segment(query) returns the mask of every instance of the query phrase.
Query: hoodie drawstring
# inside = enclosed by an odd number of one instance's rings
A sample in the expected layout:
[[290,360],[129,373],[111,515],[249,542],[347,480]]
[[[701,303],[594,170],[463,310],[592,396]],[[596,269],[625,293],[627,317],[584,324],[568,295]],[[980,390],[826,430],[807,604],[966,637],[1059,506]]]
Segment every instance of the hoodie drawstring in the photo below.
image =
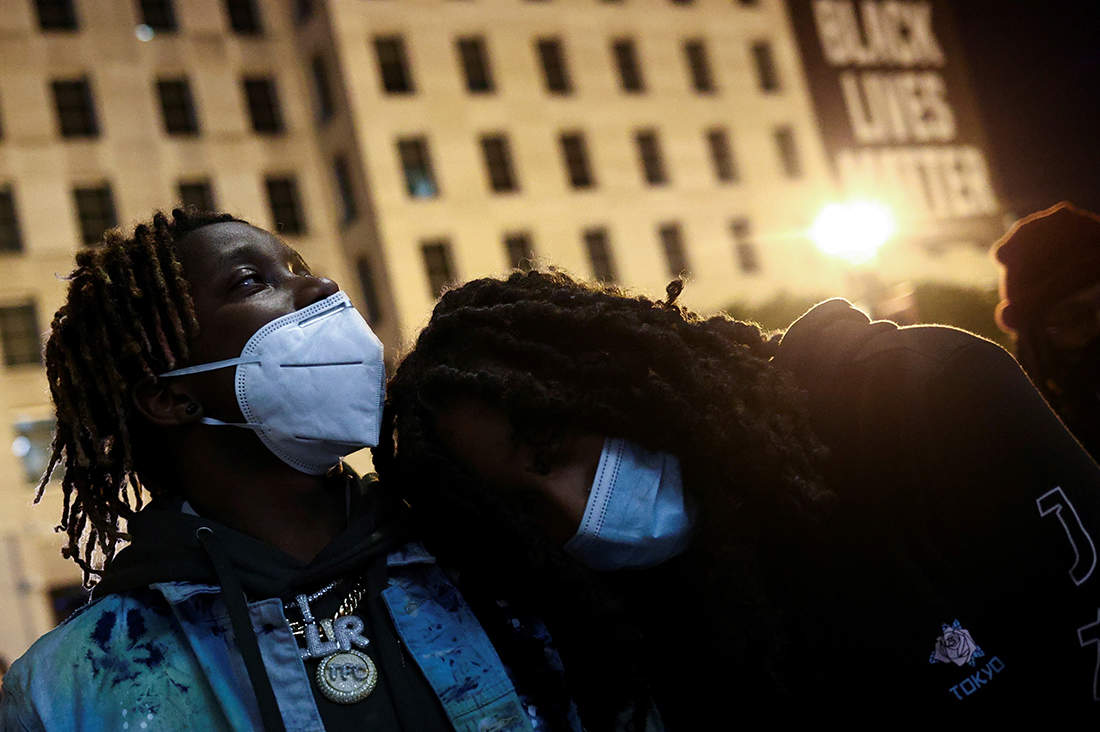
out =
[[285,728],[272,686],[264,665],[255,633],[250,619],[243,589],[228,557],[210,527],[203,526],[196,530],[195,535],[209,557],[219,581],[222,597],[227,607],[231,623],[252,687],[257,699],[263,727],[266,732],[285,732]]

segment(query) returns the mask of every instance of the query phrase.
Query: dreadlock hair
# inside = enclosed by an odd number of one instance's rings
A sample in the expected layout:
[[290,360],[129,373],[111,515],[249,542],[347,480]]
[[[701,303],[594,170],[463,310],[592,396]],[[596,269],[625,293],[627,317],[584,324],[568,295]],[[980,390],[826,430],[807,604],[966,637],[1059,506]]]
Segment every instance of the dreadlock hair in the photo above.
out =
[[445,293],[389,384],[380,442],[373,459],[384,485],[401,487],[443,561],[455,563],[468,576],[500,569],[508,580],[495,582],[530,600],[546,619],[567,662],[566,671],[581,681],[574,690],[579,705],[603,728],[625,701],[637,711],[646,694],[639,628],[629,621],[623,596],[610,588],[611,576],[593,574],[546,541],[509,499],[492,493],[443,448],[433,418],[456,397],[475,397],[505,412],[517,439],[535,448],[535,470],[548,471],[562,436],[573,430],[624,438],[680,457],[686,493],[698,502],[700,519],[692,549],[675,562],[674,576],[693,577],[716,615],[710,629],[720,628],[724,653],[748,660],[744,665],[768,678],[738,681],[774,692],[783,685],[779,668],[785,648],[775,588],[767,585],[762,544],[819,524],[832,499],[817,469],[826,452],[811,430],[803,393],[786,374],[769,365],[779,337],[767,339],[757,326],[719,315],[703,319],[675,303],[685,283],[678,279],[669,284],[665,301],[630,296],[613,286],[585,284],[557,271],[532,271],[498,279],[479,279]]
[[63,509],[57,532],[64,531],[69,539],[61,554],[81,567],[85,585],[91,585],[91,575],[101,575],[114,556],[119,541],[127,538],[119,524],[143,506],[143,492],[153,492],[142,482],[132,423],[131,391],[140,380],[171,369],[188,358],[188,346],[199,329],[189,288],[174,245],[188,233],[209,224],[237,220],[232,215],[187,208],[173,210],[170,218],[158,210],[150,222],[139,224],[128,239],[117,229],[108,230],[99,246],[78,252],[65,301],[54,316],[45,349],[45,365],[57,422],[50,459],[38,486],[34,502],[38,503],[57,466],[63,466]]

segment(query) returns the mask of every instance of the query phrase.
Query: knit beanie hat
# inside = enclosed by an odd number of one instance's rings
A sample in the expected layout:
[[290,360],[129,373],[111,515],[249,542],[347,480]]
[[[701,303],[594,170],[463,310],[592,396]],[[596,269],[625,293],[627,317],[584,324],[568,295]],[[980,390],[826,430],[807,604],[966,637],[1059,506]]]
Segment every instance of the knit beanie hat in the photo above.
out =
[[1100,283],[1100,216],[1076,207],[1066,201],[1032,214],[1016,222],[1006,235],[993,245],[993,253],[1003,267],[1000,285],[1001,300],[996,309],[997,325],[1006,332],[1015,332],[1047,306],[1090,285]]

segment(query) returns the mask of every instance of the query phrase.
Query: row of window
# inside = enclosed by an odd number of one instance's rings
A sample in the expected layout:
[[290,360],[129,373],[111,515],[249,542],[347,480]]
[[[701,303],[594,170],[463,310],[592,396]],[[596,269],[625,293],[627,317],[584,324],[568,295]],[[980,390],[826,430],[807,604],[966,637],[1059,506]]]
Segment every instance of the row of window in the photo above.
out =
[[[403,37],[395,35],[375,36],[373,42],[382,88],[387,94],[412,94],[416,88]],[[481,94],[494,92],[496,88],[487,44],[483,36],[464,36],[455,41],[458,61],[468,92]],[[537,38],[534,44],[535,55],[542,72],[544,89],[549,93],[557,95],[570,95],[574,88],[563,41],[558,38]],[[636,94],[646,92],[646,81],[635,40],[631,38],[617,38],[610,42],[611,59],[618,75],[621,91]],[[691,88],[697,93],[710,94],[718,91],[705,43],[701,38],[685,39],[681,46]],[[761,40],[753,43],[750,50],[760,90],[767,93],[780,92],[781,84],[770,42]]]
[[[81,241],[89,247],[99,242],[105,230],[118,225],[118,219],[112,188],[109,183],[72,188],[73,200],[78,217]],[[272,220],[280,233],[291,235],[305,234],[307,228],[296,181],[293,176],[272,176],[265,177],[265,189]],[[16,210],[14,189],[9,185],[0,187],[0,253],[22,251],[23,246]],[[179,182],[177,191],[180,202],[208,210],[215,210],[216,204],[210,182],[206,180],[189,180]]]
[[[417,136],[398,139],[397,151],[408,195],[414,198],[433,198],[441,193],[431,160],[427,137]],[[503,133],[481,135],[479,141],[490,190],[502,193],[520,191],[520,183],[515,168],[509,138]],[[559,134],[558,144],[569,184],[573,189],[588,189],[596,186],[596,178],[591,163],[585,136],[580,131],[570,131]],[[640,129],[633,134],[642,178],[649,185],[666,185],[670,179],[657,132],[651,129]],[[725,128],[713,128],[705,131],[704,140],[716,180],[726,183],[736,181],[740,175]],[[790,179],[802,176],[802,165],[793,130],[784,124],[774,129],[773,136],[783,174]]]
[[[40,30],[48,31],[79,31],[80,23],[73,0],[33,0]],[[156,32],[169,33],[179,29],[172,0],[137,0],[136,6],[141,24]],[[231,31],[245,35],[255,35],[263,32],[262,23],[255,0],[222,0]]]
[[[422,240],[420,248],[430,295],[437,298],[444,288],[458,281],[448,238]],[[607,227],[599,226],[585,229],[581,236],[594,279],[604,282],[617,282],[618,272]],[[658,225],[656,235],[670,276],[690,274],[692,270],[681,224],[677,222],[666,222]],[[729,224],[735,259],[742,273],[751,274],[760,271],[760,264],[755,245],[752,240],[750,222],[744,218],[735,218]],[[512,268],[527,270],[535,265],[537,257],[531,235],[525,231],[507,232],[502,239],[505,257]],[[374,286],[365,260],[361,260],[360,267],[361,284],[370,308],[370,302],[378,299],[373,296]]]
[[[86,77],[72,79],[58,79],[50,82],[57,118],[59,135],[66,138],[80,138],[97,137],[101,132],[90,80]],[[200,127],[188,79],[184,77],[158,78],[154,84],[165,132],[171,135],[197,135]],[[242,88],[253,131],[262,134],[277,134],[286,130],[274,79],[263,77],[243,77]]]
[[[399,138],[396,148],[408,195],[413,198],[434,198],[441,194],[426,136]],[[518,192],[520,188],[509,139],[504,133],[481,135],[479,142],[490,190],[499,193]],[[114,205],[109,186],[74,189],[84,244],[95,243],[104,229],[115,225]],[[569,185],[575,189],[590,189],[597,185],[584,133],[569,130],[558,135],[558,143]],[[291,178],[268,179],[267,186],[273,217],[287,234],[304,233],[305,225],[297,199],[297,190]],[[657,132],[651,129],[642,129],[633,133],[642,178],[649,185],[666,185],[670,179]],[[722,127],[705,131],[704,140],[715,177],[719,182],[728,183],[738,180],[739,173],[727,131]],[[332,169],[341,221],[347,223],[357,218],[358,210],[349,164],[343,155],[333,158]],[[788,126],[779,126],[772,132],[783,174],[789,178],[801,177],[802,165],[793,130]],[[19,229],[11,189],[0,189],[0,251],[20,250]],[[208,184],[183,183],[180,189],[181,199],[209,209],[215,208]],[[187,116],[177,117],[166,112],[164,122],[188,120]]]
[[[40,30],[48,31],[78,31],[80,24],[73,0],[33,0]],[[141,24],[156,32],[169,33],[179,30],[173,0],[137,0],[137,11]],[[245,35],[255,35],[263,33],[263,26],[255,0],[224,0],[224,6],[229,25],[233,32]],[[314,8],[313,0],[296,0],[294,8],[295,21],[303,22],[312,16]],[[740,5],[755,6],[759,0],[736,0]],[[694,0],[670,0],[674,5],[690,5]],[[623,0],[603,0],[607,2],[620,2]]]
[[[50,82],[60,135],[67,138],[99,136],[100,128],[91,82],[87,77],[71,79],[57,79]],[[189,81],[185,76],[156,79],[155,86],[165,133],[172,135],[197,135],[201,129]],[[276,85],[272,78],[251,76],[242,79],[242,88],[252,128],[256,133],[277,134],[286,130]],[[412,93],[414,88],[401,37],[379,37],[374,41],[383,88],[389,93]],[[477,93],[492,92],[495,86],[484,39],[479,36],[457,39],[458,54],[468,90]],[[560,40],[543,39],[536,42],[547,89],[553,93],[571,93],[572,85],[565,64]],[[624,91],[636,93],[646,90],[632,39],[621,39],[613,43],[613,52]],[[321,122],[331,118],[336,110],[325,59],[315,55],[310,64],[316,114]],[[712,92],[715,88],[702,41],[686,41],[684,47],[689,63],[693,88],[700,92]],[[753,46],[761,88],[766,91],[779,90],[779,83],[768,43],[760,42]]]

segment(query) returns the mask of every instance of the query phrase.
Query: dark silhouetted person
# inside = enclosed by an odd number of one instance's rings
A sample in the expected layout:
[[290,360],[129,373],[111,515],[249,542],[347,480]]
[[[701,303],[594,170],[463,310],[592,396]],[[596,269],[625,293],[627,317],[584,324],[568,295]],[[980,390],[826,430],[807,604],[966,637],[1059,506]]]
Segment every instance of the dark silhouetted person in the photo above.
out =
[[1002,266],[1001,293],[1003,298],[996,311],[997,325],[1015,337],[1018,358],[1029,376],[1094,459],[1100,458],[1100,216],[1064,202],[1022,218],[994,247],[995,257]]

